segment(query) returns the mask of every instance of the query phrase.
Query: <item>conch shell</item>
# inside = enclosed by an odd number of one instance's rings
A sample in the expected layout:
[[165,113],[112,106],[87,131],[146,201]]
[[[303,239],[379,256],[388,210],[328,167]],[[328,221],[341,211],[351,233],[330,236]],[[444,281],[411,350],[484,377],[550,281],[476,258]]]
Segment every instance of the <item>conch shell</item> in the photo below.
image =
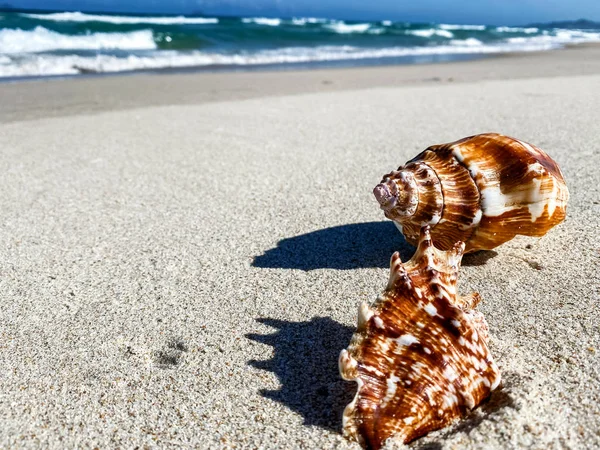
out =
[[493,248],[512,239],[515,235],[542,236],[551,228],[564,220],[569,193],[560,168],[544,151],[528,143],[495,133],[488,133],[468,137],[452,143],[431,146],[397,170],[384,176],[382,182],[374,188],[374,194],[388,218],[394,221],[409,243],[416,245],[420,228],[430,224],[435,245],[444,250],[449,250],[458,240],[466,243],[466,252]]
[[339,361],[340,373],[345,380],[357,381],[358,389],[355,398],[345,409],[343,417],[343,433],[367,448],[379,449],[389,437],[406,443],[431,431],[445,426],[485,400],[500,383],[500,373],[487,348],[487,325],[482,314],[471,309],[481,300],[477,293],[464,297],[456,296],[457,275],[465,244],[459,242],[449,251],[440,251],[433,246],[428,225],[421,230],[417,251],[412,259],[403,265],[397,252],[392,256],[389,281],[385,291],[371,308],[364,303],[359,307],[357,328],[347,350],[342,350]]

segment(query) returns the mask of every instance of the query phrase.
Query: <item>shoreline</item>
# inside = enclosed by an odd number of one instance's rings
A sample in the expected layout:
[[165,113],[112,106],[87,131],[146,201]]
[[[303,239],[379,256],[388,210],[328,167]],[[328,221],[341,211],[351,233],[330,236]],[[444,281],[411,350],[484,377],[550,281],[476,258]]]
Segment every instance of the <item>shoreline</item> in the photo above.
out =
[[48,117],[58,117],[117,110],[143,108],[148,106],[198,104],[275,96],[368,89],[378,87],[458,83],[505,79],[544,78],[565,75],[583,75],[600,73],[600,44],[588,43],[568,46],[561,49],[538,52],[501,53],[467,61],[418,64],[349,67],[320,69],[227,71],[141,72],[50,78],[27,79],[0,83],[0,122],[4,123]]
[[[90,70],[84,70],[78,74],[46,75],[7,77],[0,77],[0,83],[18,83],[31,81],[64,80],[86,78],[91,79],[118,76],[153,75],[174,75],[212,73],[227,73],[302,72],[320,70],[337,70],[361,68],[389,67],[419,65],[432,65],[463,62],[491,58],[504,53],[509,54],[511,52],[499,52],[497,53],[465,54],[452,54],[450,58],[442,54],[423,57],[419,56],[412,56],[392,58],[380,58],[348,60],[337,60],[313,62],[281,63],[274,63],[238,65],[233,64],[225,65],[209,65],[169,67],[150,69],[139,69],[111,72],[98,72]],[[432,59],[435,61],[427,61],[419,62],[418,59]]]

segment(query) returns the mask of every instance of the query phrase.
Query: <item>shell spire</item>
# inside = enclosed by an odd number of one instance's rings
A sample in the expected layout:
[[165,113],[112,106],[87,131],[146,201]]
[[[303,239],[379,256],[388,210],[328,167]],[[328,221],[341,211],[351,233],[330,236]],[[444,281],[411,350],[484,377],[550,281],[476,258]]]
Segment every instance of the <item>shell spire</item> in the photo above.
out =
[[386,289],[372,307],[363,303],[359,309],[358,326],[348,348],[341,352],[339,362],[341,376],[358,384],[356,396],[344,411],[343,433],[366,448],[379,449],[390,438],[407,443],[433,430],[444,427],[485,400],[500,383],[500,374],[487,348],[487,326],[481,313],[473,310],[480,299],[477,293],[461,298],[456,293],[457,276],[464,249],[463,242],[456,243],[449,252],[438,250],[432,243],[429,226],[421,229],[417,251],[411,260],[403,264],[397,252],[391,258],[390,275]]
[[542,236],[551,228],[564,220],[569,193],[560,168],[544,151],[532,145],[514,138],[494,133],[486,133],[465,138],[451,143],[431,146],[395,171],[385,175],[380,183],[372,190],[386,216],[395,222],[410,243],[416,244],[420,228],[429,224],[437,247],[446,250],[459,240],[466,243],[466,252],[493,248],[519,235]]

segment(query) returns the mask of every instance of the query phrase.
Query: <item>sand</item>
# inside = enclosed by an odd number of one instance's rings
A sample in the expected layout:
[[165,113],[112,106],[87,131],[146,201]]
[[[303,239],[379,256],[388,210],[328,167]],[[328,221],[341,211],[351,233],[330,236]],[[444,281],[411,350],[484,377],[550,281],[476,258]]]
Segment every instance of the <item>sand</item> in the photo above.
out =
[[[430,434],[409,446],[418,449],[591,449],[600,447],[600,393],[599,270],[600,62],[594,61],[598,48],[581,48],[549,54],[506,57],[449,65],[296,72],[150,75],[44,81],[0,85],[0,174],[0,444],[0,448],[360,448],[340,435],[342,407],[352,398],[356,386],[338,378],[337,357],[354,330],[358,303],[373,300],[386,284],[389,256],[398,249],[406,259],[412,250],[382,214],[370,191],[383,175],[428,146],[480,132],[499,131],[539,145],[562,166],[571,194],[567,220],[541,239],[518,238],[489,253],[466,257],[459,281],[459,292],[480,291],[483,311],[490,326],[490,347],[503,374],[504,384],[491,401],[454,426]],[[235,90],[250,82],[244,94]]]

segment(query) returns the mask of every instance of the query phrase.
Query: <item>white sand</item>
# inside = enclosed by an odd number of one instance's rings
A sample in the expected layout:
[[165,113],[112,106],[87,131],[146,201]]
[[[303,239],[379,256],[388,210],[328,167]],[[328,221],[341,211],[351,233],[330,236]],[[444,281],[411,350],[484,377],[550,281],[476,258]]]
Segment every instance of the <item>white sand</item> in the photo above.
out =
[[[571,192],[568,219],[542,239],[519,238],[497,249],[497,255],[468,256],[459,281],[460,292],[479,291],[484,299],[480,307],[490,324],[491,349],[504,376],[504,386],[489,403],[462,422],[416,441],[411,447],[422,449],[591,449],[600,447],[599,217],[600,213],[600,73],[596,75],[401,86],[173,106],[160,106],[43,119],[17,120],[0,126],[0,299],[0,448],[142,448],[146,447],[253,448],[359,448],[340,436],[342,410],[356,388],[338,378],[337,353],[349,343],[359,301],[372,301],[385,286],[389,256],[400,248],[405,259],[411,252],[393,226],[385,221],[370,191],[383,175],[428,146],[485,131],[501,132],[534,143],[552,155],[562,167]],[[515,60],[499,58],[490,63],[503,68]]]

